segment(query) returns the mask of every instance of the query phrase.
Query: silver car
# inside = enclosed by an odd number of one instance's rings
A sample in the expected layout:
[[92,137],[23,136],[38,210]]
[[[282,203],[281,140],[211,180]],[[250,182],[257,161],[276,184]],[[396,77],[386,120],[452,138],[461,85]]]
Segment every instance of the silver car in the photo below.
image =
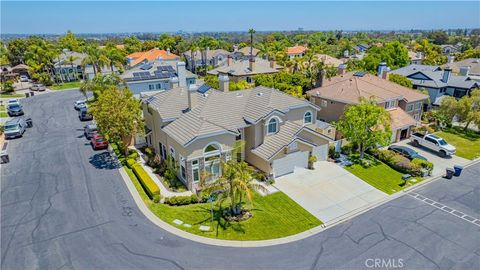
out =
[[44,85],[39,83],[34,83],[31,87],[30,89],[33,91],[45,91],[46,89]]
[[27,124],[25,120],[21,118],[15,118],[17,119],[10,120],[5,123],[4,130],[5,138],[9,139],[11,138],[22,137],[26,129]]
[[96,124],[89,124],[85,126],[84,130],[84,134],[86,138],[90,140],[94,134],[98,132]]

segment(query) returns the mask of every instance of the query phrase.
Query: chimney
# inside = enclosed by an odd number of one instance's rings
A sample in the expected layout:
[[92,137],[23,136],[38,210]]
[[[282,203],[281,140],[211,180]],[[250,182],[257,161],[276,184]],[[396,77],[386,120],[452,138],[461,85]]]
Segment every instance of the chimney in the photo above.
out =
[[459,74],[463,76],[469,76],[470,66],[462,66],[461,65]]
[[169,83],[170,81],[170,89],[172,89],[178,87],[179,80],[178,77],[175,76],[175,77],[170,78]]
[[346,58],[350,57],[349,56],[349,52],[350,51],[346,50],[343,52],[343,56]]
[[227,57],[227,66],[231,66],[232,64],[232,59],[233,61],[232,56],[232,55],[229,54]]
[[340,64],[338,67],[338,75],[344,75],[346,72],[347,64]]
[[238,45],[233,45],[233,49],[235,53],[236,52],[238,51]]
[[383,69],[382,75],[382,79],[388,80],[390,71],[391,71],[389,67],[387,67]]
[[170,48],[167,48],[167,55],[170,55]]
[[188,96],[188,110],[191,111],[196,105],[196,94],[195,94],[198,89],[198,86],[195,84],[191,84],[190,86],[189,84],[187,96]]
[[186,75],[185,62],[180,61],[178,62],[177,63],[177,69],[178,83],[179,87],[186,87]]
[[250,71],[254,71],[255,67],[255,59],[254,57],[250,57],[249,62],[249,67]]
[[270,59],[270,68],[275,69],[276,67],[276,60],[275,56],[272,56]]
[[219,78],[218,76],[219,82],[219,90],[223,92],[228,92],[229,90],[229,78],[227,74],[219,74]]
[[385,62],[381,62],[381,64],[380,62],[377,69],[377,73],[378,77],[382,77],[383,75],[384,68],[385,69],[387,68],[387,64]]
[[448,55],[448,58],[447,63],[453,63],[455,58],[454,56]]
[[[323,69],[319,71],[317,75],[317,79],[315,85],[317,87],[322,87],[323,83],[325,79],[325,72],[326,74],[325,69],[324,71]],[[318,91],[317,92],[318,94]]]
[[442,78],[442,80],[444,83],[448,83],[449,78],[451,74],[451,70],[452,71],[450,67],[447,66],[444,70]]

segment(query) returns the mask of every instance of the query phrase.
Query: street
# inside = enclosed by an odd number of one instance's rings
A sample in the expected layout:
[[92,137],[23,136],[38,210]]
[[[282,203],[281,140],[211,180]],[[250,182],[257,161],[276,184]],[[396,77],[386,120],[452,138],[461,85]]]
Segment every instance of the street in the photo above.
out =
[[[392,264],[405,269],[480,269],[480,225],[459,216],[455,211],[480,220],[480,164],[469,167],[461,176],[452,180],[441,179],[414,191],[416,196],[406,195],[307,239],[283,245],[259,248],[229,248],[205,245],[172,235],[151,223],[139,212],[118,171],[118,166],[106,151],[93,151],[83,135],[83,123],[79,121],[72,103],[83,96],[76,90],[46,94],[22,100],[26,116],[32,117],[34,126],[27,130],[24,137],[9,142],[10,163],[1,165],[1,269],[25,269],[334,269],[393,269]],[[453,210],[445,211],[419,198],[418,194]],[[389,260],[391,266],[375,267],[375,263]]]

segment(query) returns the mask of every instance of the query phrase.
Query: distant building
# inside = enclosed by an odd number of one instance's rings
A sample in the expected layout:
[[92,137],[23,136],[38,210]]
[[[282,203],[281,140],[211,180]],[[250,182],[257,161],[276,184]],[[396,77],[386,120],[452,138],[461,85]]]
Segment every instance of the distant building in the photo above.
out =
[[222,49],[209,50],[211,49],[207,48],[206,50],[202,51],[198,50],[193,52],[193,59],[192,57],[192,53],[190,50],[183,53],[184,58],[186,59],[187,69],[191,71],[195,68],[207,65],[213,67],[217,67],[225,64],[227,56],[231,53],[227,51]]
[[329,55],[323,54],[316,54],[317,59],[325,65],[327,66],[336,67],[337,67],[345,62],[337,58],[333,57]]
[[153,60],[164,61],[179,61],[180,57],[170,52],[170,49],[165,50],[161,50],[157,48],[155,48],[148,51],[142,52],[136,52],[128,55],[127,58],[127,65],[131,67],[148,62],[155,61]]
[[249,83],[253,83],[253,76],[260,74],[273,74],[278,72],[284,67],[277,65],[275,60],[273,59],[269,61],[261,58],[253,58],[249,59],[233,60],[233,56],[228,56],[226,65],[216,68],[207,72],[207,74],[216,76],[220,74],[227,75],[231,81],[237,82],[243,80]]
[[460,43],[458,43],[454,45],[449,44],[441,45],[440,45],[442,52],[442,53],[447,55],[461,52],[461,47],[462,49],[463,44],[459,42]]
[[370,47],[366,44],[359,44],[355,46],[354,49],[359,53],[365,53],[369,48]]
[[[88,54],[75,52],[67,50],[63,50],[63,52],[55,59],[54,66],[54,73],[57,79],[68,82],[73,81],[84,79],[83,69],[82,66],[82,62],[87,56]],[[74,60],[71,63],[70,60]]]
[[297,57],[301,57],[304,56],[307,50],[307,49],[305,46],[297,45],[293,47],[287,47],[286,50],[287,55],[289,59],[293,59]]
[[408,51],[408,55],[410,60],[410,64],[412,64],[421,65],[423,61],[423,53],[421,52]]
[[257,57],[260,51],[260,50],[257,49],[249,46],[244,47],[240,49],[238,49],[238,46],[234,46],[234,51],[232,54],[233,59],[236,60],[242,60],[240,59],[248,60],[250,57],[250,52],[252,52],[252,56],[255,57]]
[[446,68],[447,66],[451,68],[453,73],[463,76],[467,76],[472,79],[480,82],[480,59],[478,58],[469,58],[463,60],[449,63],[441,66],[442,69]]

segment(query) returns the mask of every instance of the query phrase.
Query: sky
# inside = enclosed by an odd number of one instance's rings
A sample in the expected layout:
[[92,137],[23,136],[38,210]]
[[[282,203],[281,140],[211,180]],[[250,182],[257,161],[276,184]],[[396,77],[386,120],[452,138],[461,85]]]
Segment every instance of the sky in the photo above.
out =
[[265,2],[255,1],[246,2],[226,1],[175,1],[148,1],[144,2],[134,1],[29,1],[10,1],[0,0],[1,34],[60,34],[70,30],[76,33],[114,33],[137,32],[175,32],[180,30],[190,32],[219,31],[245,31],[251,28],[261,31],[284,30],[295,30],[301,27],[305,30],[400,30],[421,29],[480,28],[480,1],[465,2],[453,1],[428,1],[424,2],[406,1],[401,2],[391,1],[310,1],[306,2],[294,1],[269,1]]

